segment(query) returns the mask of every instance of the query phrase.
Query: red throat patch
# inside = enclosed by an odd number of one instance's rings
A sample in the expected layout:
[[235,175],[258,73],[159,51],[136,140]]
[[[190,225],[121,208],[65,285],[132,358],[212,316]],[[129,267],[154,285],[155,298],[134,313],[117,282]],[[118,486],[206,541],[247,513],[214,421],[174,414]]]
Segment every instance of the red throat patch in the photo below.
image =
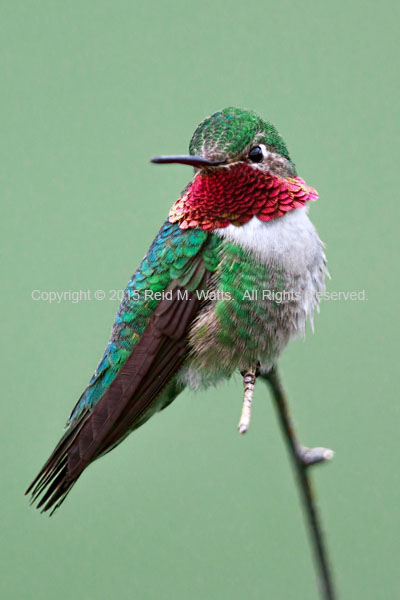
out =
[[294,209],[303,207],[307,201],[315,201],[318,197],[316,190],[308,185],[300,177],[284,178],[273,176],[249,165],[238,163],[228,167],[224,167],[208,172],[197,174],[184,193],[175,203],[172,207],[169,214],[169,221],[173,223],[178,222],[181,229],[197,227],[203,230],[212,230],[226,227],[231,224],[239,226],[249,221],[254,215],[263,222],[284,216],[288,212]]

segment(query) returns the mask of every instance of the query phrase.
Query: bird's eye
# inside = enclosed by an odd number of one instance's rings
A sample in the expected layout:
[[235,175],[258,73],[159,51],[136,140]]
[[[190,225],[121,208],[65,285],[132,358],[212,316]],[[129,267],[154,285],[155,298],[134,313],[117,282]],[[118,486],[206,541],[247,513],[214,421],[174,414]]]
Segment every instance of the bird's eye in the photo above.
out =
[[250,151],[248,156],[251,161],[255,163],[260,163],[263,159],[264,157],[262,149],[260,146],[254,146]]

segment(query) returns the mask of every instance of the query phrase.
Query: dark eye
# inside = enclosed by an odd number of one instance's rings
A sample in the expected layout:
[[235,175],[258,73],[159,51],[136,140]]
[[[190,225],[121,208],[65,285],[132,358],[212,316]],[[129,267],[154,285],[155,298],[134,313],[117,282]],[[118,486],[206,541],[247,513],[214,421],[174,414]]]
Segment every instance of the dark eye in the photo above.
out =
[[263,159],[264,158],[262,150],[260,146],[254,146],[250,151],[248,156],[251,161],[255,163],[260,163]]

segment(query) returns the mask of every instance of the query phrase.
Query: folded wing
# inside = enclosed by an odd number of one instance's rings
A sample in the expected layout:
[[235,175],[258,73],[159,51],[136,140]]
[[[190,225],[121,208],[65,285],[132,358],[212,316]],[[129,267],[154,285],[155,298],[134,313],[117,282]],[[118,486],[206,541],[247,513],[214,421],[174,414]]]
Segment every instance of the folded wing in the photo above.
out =
[[163,226],[146,256],[128,286],[118,312],[109,344],[93,378],[71,414],[67,430],[50,457],[26,492],[32,492],[32,502],[38,501],[37,507],[45,511],[58,508],[85,468],[94,460],[114,447],[131,431],[140,425],[158,409],[160,394],[180,369],[189,352],[188,332],[204,301],[197,291],[210,289],[211,276],[217,265],[217,239],[211,234],[198,230],[184,231],[167,222]]

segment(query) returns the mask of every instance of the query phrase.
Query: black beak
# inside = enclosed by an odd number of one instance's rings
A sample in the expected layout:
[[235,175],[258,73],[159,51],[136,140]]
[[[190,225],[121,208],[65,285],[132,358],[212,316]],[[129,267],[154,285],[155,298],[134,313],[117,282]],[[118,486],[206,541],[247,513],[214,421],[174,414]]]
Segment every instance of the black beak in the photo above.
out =
[[212,161],[202,157],[193,155],[172,155],[170,156],[163,156],[155,157],[151,158],[151,162],[157,164],[183,164],[188,165],[199,168],[210,166],[211,167],[222,165],[228,161],[226,159],[219,161]]

